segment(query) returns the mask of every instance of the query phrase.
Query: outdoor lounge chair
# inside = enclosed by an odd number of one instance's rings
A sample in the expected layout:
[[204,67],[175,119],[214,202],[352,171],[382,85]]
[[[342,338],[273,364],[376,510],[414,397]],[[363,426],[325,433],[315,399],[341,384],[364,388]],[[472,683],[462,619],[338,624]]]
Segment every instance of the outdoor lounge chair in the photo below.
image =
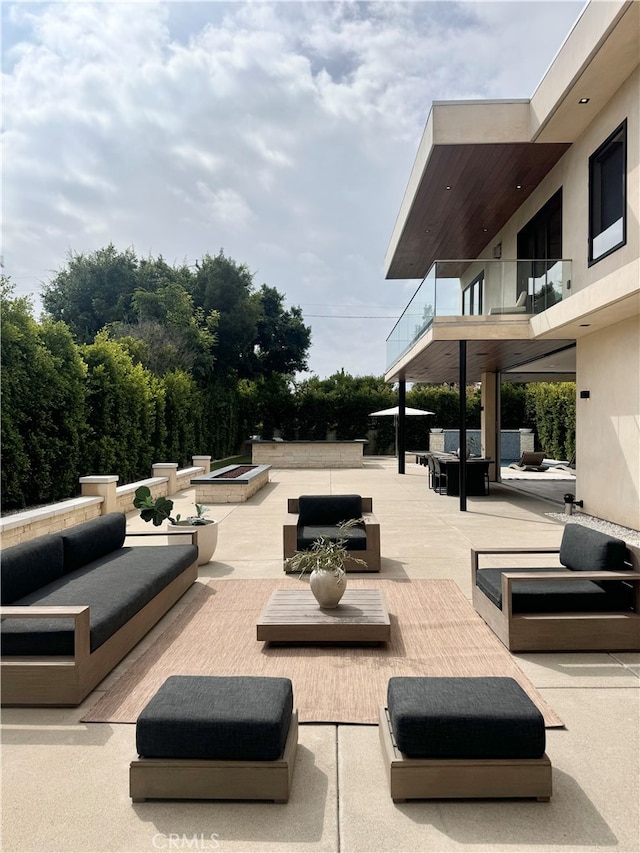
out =
[[544,452],[523,452],[519,461],[511,463],[508,467],[517,470],[522,471],[543,472],[547,470],[548,466],[542,464],[545,457]]
[[551,467],[550,471],[561,471],[573,474],[575,474],[576,468],[576,458],[574,454],[570,460],[566,463],[562,462],[555,465]]
[[296,552],[310,548],[314,540],[322,536],[338,539],[338,526],[342,521],[361,518],[363,522],[346,532],[347,550],[353,551],[353,557],[365,561],[365,566],[355,562],[344,566],[347,571],[363,572],[380,570],[380,526],[372,511],[372,498],[355,495],[303,495],[298,498],[288,498],[288,518],[283,528],[283,547],[285,560]]
[[527,299],[527,295],[526,291],[522,291],[518,297],[515,305],[506,307],[494,307],[489,309],[489,315],[502,314],[508,314],[527,313],[527,307],[526,303]]
[[[471,550],[472,598],[475,609],[506,647],[512,651],[588,651],[640,650],[640,550],[618,539],[576,523],[570,523],[565,527],[560,548],[484,548]],[[524,554],[558,554],[561,567],[509,568],[503,566],[496,568],[496,562],[505,563],[507,556],[519,558]],[[480,555],[491,555],[493,567],[480,567]]]

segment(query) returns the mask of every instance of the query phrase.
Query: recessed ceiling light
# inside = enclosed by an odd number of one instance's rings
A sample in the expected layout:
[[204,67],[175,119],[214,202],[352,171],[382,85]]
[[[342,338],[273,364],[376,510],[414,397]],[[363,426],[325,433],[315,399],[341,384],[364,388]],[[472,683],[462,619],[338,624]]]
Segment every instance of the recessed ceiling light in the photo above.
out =
[[516,184],[516,190],[518,190],[522,189],[522,185],[518,184],[517,186]]
[[583,323],[585,324],[580,324],[580,327],[590,327],[591,324],[589,323]]
[[584,98],[580,98],[578,102],[580,104],[587,104],[590,100],[590,98],[586,97],[582,97]]
[[448,186],[445,186],[445,188],[447,191],[451,190],[452,187],[450,185],[446,185]]
[[488,229],[486,228],[481,229],[484,231],[482,232],[486,232],[484,233],[488,232]]

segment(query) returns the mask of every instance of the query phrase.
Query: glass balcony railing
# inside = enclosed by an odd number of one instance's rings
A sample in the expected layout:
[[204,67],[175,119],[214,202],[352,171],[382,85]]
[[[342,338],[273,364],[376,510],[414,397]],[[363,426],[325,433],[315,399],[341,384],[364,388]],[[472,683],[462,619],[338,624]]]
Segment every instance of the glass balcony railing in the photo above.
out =
[[436,261],[431,267],[387,339],[387,370],[400,359],[432,325],[434,318],[444,316],[525,315],[538,314],[567,296],[571,285],[571,260],[519,260],[458,260]]

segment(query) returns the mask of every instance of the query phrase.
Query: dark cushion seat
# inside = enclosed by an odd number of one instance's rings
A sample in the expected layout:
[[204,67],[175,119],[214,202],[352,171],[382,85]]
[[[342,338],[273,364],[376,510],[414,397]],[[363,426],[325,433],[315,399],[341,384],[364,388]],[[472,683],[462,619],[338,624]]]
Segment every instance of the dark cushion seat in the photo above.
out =
[[339,533],[337,525],[306,525],[298,527],[297,536],[297,550],[306,550],[311,547],[316,540],[321,537],[325,537],[335,542],[340,538],[345,540],[345,547],[349,550],[357,551],[355,550],[365,551],[367,548],[367,540],[366,531],[363,524],[361,524]]
[[[197,559],[197,547],[192,545],[175,546],[123,547],[83,567],[62,576],[12,603],[16,605],[88,605],[90,609],[90,647],[93,652],[182,572]],[[73,627],[71,619],[13,619],[4,621],[2,627],[2,655],[73,655]]]
[[[575,580],[535,581],[514,581],[512,589],[512,613],[549,613],[569,611],[582,612],[609,612],[613,610],[626,610],[632,607],[632,590],[621,582],[613,583],[609,589],[591,580]],[[559,572],[575,578],[574,572],[565,568],[494,568],[477,570],[476,585],[498,608],[502,609],[502,573],[515,573]]]
[[364,522],[341,533],[337,529],[343,521],[362,518],[362,499],[360,495],[301,495],[298,502],[299,513],[298,517],[296,546],[298,550],[308,550],[316,540],[323,536],[335,542],[339,538],[346,540],[346,550],[367,551],[367,536]]
[[136,728],[136,743],[138,754],[145,758],[184,758],[218,760],[254,760],[275,761],[282,755],[289,730],[293,708],[293,691],[290,679],[266,677],[171,676],[163,684],[138,717]]
[[543,757],[545,749],[545,729],[542,714],[514,679],[498,677],[393,677],[388,682],[387,705],[392,729],[397,746],[408,758],[475,759],[533,759]]

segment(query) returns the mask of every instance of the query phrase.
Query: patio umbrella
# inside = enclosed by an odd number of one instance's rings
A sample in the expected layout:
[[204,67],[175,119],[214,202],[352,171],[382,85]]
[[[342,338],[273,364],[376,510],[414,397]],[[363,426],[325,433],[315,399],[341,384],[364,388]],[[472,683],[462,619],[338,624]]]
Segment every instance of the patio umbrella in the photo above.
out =
[[[397,455],[397,442],[398,422],[399,406],[395,406],[387,409],[374,412],[369,415],[370,417],[387,416],[394,416],[395,432],[395,455]],[[410,416],[423,416],[434,415],[434,412],[409,407],[405,407],[405,415]]]

